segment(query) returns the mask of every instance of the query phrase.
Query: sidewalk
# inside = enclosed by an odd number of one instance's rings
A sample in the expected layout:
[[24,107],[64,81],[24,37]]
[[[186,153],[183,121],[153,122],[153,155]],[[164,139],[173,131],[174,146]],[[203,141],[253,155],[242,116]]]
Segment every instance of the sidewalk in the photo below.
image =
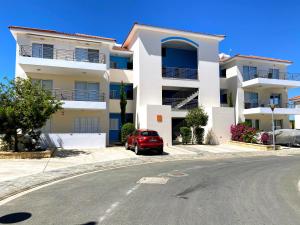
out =
[[[58,150],[53,158],[47,159],[1,159],[0,162],[0,182],[34,174],[44,172],[65,168],[78,165],[118,160],[123,159],[135,158],[139,157],[134,152],[126,150],[122,147],[111,147],[107,148],[99,149],[77,150]],[[166,155],[170,155],[171,156],[175,155],[190,154],[197,154],[194,152],[182,149],[178,149],[170,147],[166,147],[165,150]]]

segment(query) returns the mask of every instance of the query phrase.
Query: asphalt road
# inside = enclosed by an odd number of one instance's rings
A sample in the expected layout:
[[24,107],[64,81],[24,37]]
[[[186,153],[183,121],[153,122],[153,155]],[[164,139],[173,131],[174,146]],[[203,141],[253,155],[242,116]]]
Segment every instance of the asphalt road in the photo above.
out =
[[[268,224],[289,225],[300,224],[300,196],[297,185],[300,178],[300,157],[296,156],[279,157],[247,158],[213,161],[180,161],[151,164],[100,172],[79,177],[51,185],[29,193],[0,206],[0,224],[29,224],[42,225],[46,224],[69,225],[79,224],[136,225],[193,225],[198,224],[231,225],[235,224],[248,225],[259,225]],[[143,184],[136,183],[143,177],[156,177],[150,182],[158,182],[162,184]]]

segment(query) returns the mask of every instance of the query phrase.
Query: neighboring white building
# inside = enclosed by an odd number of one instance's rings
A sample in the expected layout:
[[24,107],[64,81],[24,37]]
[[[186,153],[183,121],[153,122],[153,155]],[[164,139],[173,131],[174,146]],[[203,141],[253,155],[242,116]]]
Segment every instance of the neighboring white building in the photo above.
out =
[[276,105],[274,112],[275,125],[275,129],[290,128],[289,116],[300,114],[300,110],[296,108],[293,102],[288,100],[288,89],[300,87],[300,74],[291,74],[287,72],[287,66],[291,65],[292,61],[264,57],[240,55],[239,54],[232,57],[223,57],[220,62],[221,88],[221,97],[224,101],[224,105],[228,104],[227,100],[223,96],[232,96],[232,102],[235,109],[235,119],[237,123],[246,121],[252,124],[253,127],[260,130],[271,130],[272,126],[271,114],[271,110],[269,106],[272,103]]
[[[219,43],[224,39],[224,35],[213,35],[151,26],[138,24],[134,24],[126,39],[122,45],[118,45],[114,39],[81,34],[70,34],[49,30],[13,26],[9,27],[17,43],[16,54],[16,77],[30,77],[52,91],[56,97],[64,101],[63,110],[56,113],[47,124],[44,129],[45,136],[58,146],[69,148],[101,147],[118,141],[120,130],[120,116],[119,95],[121,82],[125,82],[128,99],[126,121],[135,123],[137,128],[145,128],[157,130],[163,138],[166,145],[172,145],[172,141],[178,136],[179,127],[183,124],[188,109],[202,105],[209,115],[209,121],[205,131],[210,130],[214,137],[216,143],[227,141],[230,137],[229,128],[232,123],[250,120],[255,124],[259,124],[259,129],[270,129],[269,122],[269,116],[270,112],[267,106],[271,95],[272,100],[280,102],[281,107],[275,110],[282,127],[288,127],[287,115],[299,113],[294,109],[282,106],[287,103],[287,88],[300,86],[300,82],[287,79],[286,67],[290,61],[240,55],[231,57],[224,55],[220,62],[219,55]],[[231,92],[234,107],[229,107],[225,100]],[[260,97],[256,102],[252,102],[254,95]],[[247,81],[243,75],[243,71],[247,71]],[[250,98],[250,102],[245,101],[245,94]],[[249,92],[258,94],[247,94]]]

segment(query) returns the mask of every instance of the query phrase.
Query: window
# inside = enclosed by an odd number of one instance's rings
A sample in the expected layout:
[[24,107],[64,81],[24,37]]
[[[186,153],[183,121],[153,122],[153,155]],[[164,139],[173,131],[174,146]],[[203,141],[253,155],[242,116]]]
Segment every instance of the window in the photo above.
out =
[[255,120],[254,128],[257,130],[259,130],[260,125],[259,120]]
[[256,128],[254,129],[259,130],[259,120],[257,119],[251,120],[253,119],[245,119],[245,124],[246,124],[251,127]]
[[99,121],[97,117],[77,117],[79,118],[75,118],[74,125],[74,132],[77,133],[99,133],[100,131]]
[[220,100],[221,104],[227,104],[227,89],[221,89],[220,92]]
[[226,69],[221,69],[220,72],[220,77],[222,78],[226,78]]
[[115,118],[111,118],[110,121],[110,130],[119,130],[119,119]]
[[144,136],[159,136],[157,132],[155,131],[143,131],[139,133],[141,134],[139,135]]
[[117,62],[111,61],[110,62],[110,68],[115,69],[117,69]]
[[257,78],[257,67],[245,66],[243,66],[243,80],[245,81],[250,80],[256,78]]
[[40,84],[43,89],[51,91],[53,88],[53,81],[51,80],[46,80],[36,79],[32,79],[33,84],[34,83],[36,83]]
[[80,82],[75,82],[75,100],[78,101],[100,101],[99,90],[99,83]]
[[32,57],[44,58],[53,59],[54,46],[49,44],[45,44],[33,43],[32,46]]
[[[110,99],[120,99],[120,92],[121,84],[117,83],[111,83],[110,86]],[[125,89],[127,100],[133,100],[133,85],[131,84],[124,84],[125,88]]]
[[166,55],[166,48],[162,48],[162,57],[165,57]]
[[247,126],[252,127],[252,120],[250,119],[245,119],[245,123]]
[[253,108],[258,107],[258,93],[252,92],[245,92],[244,95],[245,109]]
[[281,120],[274,120],[274,123],[275,129],[281,129],[284,127],[282,125],[283,121]]
[[110,67],[114,69],[121,69],[132,70],[133,66],[132,61],[130,57],[119,56],[115,56],[111,55],[110,58]]
[[270,68],[268,72],[268,78],[271,79],[279,79],[279,69],[274,69]]
[[273,93],[270,97],[270,104],[274,104],[275,106],[280,108],[281,106],[281,94],[277,94]]
[[76,61],[90,62],[95,63],[99,63],[99,50],[93,49],[76,48],[75,51],[75,57]]

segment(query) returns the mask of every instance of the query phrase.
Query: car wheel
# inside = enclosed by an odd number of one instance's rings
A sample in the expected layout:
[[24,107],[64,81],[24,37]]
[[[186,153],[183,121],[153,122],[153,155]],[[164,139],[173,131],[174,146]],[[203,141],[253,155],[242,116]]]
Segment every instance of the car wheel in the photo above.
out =
[[159,151],[159,154],[162,155],[163,155],[164,152],[162,147]]
[[125,149],[128,150],[130,149],[127,141],[125,144]]
[[140,151],[138,145],[136,143],[134,150],[135,150],[135,154],[138,155],[140,154]]

